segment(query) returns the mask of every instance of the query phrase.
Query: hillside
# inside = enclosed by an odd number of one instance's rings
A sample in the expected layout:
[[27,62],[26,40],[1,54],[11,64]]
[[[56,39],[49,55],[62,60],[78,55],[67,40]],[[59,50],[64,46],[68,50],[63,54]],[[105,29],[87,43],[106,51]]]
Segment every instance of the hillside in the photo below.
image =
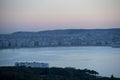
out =
[[104,77],[98,76],[98,72],[97,72],[93,70],[84,69],[84,70],[72,68],[54,68],[56,67],[52,68],[34,68],[18,67],[0,67],[0,79],[3,80],[120,80],[119,78],[115,78],[114,76],[111,76],[111,78],[107,77]]
[[75,29],[59,30],[50,30],[46,31],[32,32],[17,32],[10,34],[1,34],[0,37],[0,48],[14,48],[31,47],[46,47],[63,46],[107,46],[120,45],[120,28],[115,28],[117,29]]

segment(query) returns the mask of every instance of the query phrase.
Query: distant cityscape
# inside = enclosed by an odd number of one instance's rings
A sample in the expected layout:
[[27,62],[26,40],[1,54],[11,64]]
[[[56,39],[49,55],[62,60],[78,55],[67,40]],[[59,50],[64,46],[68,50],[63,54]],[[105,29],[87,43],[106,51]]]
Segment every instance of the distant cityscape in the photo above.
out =
[[0,34],[0,49],[7,48],[16,48],[33,47],[47,47],[64,46],[110,46],[114,47],[116,46],[120,46],[120,28],[116,28],[114,29],[75,29],[59,30],[52,30],[36,32],[17,32],[10,34]]

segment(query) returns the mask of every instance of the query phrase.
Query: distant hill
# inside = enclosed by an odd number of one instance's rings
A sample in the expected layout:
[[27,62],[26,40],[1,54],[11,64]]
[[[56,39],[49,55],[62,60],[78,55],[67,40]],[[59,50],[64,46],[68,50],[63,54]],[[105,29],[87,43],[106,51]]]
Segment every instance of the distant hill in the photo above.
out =
[[1,34],[0,37],[0,48],[14,48],[31,47],[47,47],[64,46],[109,46],[120,45],[120,28],[115,28],[113,29],[74,29],[58,30],[51,30],[35,32],[17,32],[10,34]]

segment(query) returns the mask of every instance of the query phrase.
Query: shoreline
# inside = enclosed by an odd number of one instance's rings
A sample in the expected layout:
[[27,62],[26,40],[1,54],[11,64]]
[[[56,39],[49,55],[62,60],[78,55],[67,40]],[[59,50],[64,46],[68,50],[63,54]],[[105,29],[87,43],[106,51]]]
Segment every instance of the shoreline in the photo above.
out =
[[120,48],[118,47],[106,46],[95,46],[91,45],[93,46],[89,45],[91,46],[50,46],[38,47],[17,47],[5,48],[0,48],[0,50],[11,49],[24,49],[22,48],[26,49],[30,48],[28,49],[35,48],[56,48],[61,47],[59,48],[68,47],[107,47],[116,48]]

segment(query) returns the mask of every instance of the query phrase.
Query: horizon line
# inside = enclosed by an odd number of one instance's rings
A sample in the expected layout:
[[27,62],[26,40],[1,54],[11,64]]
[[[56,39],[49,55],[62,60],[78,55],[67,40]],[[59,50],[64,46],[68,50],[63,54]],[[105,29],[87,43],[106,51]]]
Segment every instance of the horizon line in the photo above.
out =
[[11,34],[19,32],[29,32],[27,33],[31,32],[35,33],[38,32],[47,31],[51,31],[64,30],[101,30],[114,29],[120,29],[120,28],[87,28],[89,29],[85,28],[70,28],[66,29],[50,29],[42,30],[36,31],[38,30],[34,31],[35,30],[31,31],[26,31],[28,30],[24,31],[16,31],[8,33],[0,33],[0,35],[5,35],[3,34],[7,35],[5,34]]

